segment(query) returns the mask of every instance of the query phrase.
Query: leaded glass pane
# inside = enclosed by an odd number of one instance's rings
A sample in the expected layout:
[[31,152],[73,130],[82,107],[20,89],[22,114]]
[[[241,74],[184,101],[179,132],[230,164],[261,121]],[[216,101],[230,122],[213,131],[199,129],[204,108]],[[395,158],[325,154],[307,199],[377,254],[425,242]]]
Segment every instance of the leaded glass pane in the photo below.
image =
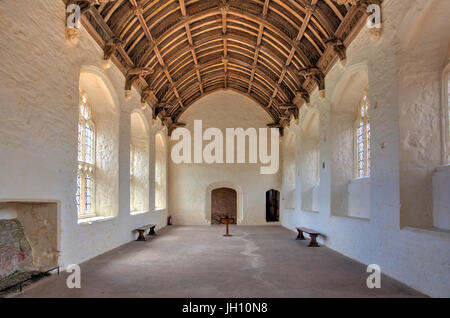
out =
[[81,189],[81,177],[78,173],[77,176],[77,186],[76,199],[77,211],[79,215],[81,213],[80,209]]
[[83,131],[82,130],[83,128],[81,123],[79,120],[78,125],[78,161],[82,161],[83,160],[82,155],[82,135]]
[[358,119],[355,135],[356,141],[356,157],[357,177],[363,177],[370,176],[370,158],[371,160],[370,147],[370,126],[369,101],[366,93],[362,98],[359,106]]
[[93,153],[93,130],[90,124],[86,123],[85,128],[85,162],[89,163],[93,163],[93,157],[92,159]]
[[90,175],[86,174],[85,177],[85,212],[87,213],[91,213],[92,211],[92,204],[93,188],[93,184],[92,179]]

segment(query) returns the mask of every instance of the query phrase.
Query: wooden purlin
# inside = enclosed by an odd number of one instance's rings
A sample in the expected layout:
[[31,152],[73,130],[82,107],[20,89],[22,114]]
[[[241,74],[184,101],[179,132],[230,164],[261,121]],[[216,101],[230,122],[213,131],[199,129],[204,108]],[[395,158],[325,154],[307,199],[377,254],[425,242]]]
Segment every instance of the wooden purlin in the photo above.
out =
[[[345,56],[345,50],[364,25],[366,14],[364,10],[364,0],[352,0],[340,5],[338,0],[248,0],[244,4],[242,0],[197,1],[193,0],[170,0],[166,1],[144,0],[112,0],[98,2],[84,1],[90,5],[82,20],[83,24],[99,45],[104,49],[112,39],[119,39],[121,44],[115,47],[111,59],[125,75],[131,69],[142,68],[154,70],[140,77],[134,84],[139,91],[151,89],[153,99],[172,107],[165,106],[159,114],[165,118],[170,117],[171,125],[175,125],[183,112],[195,101],[213,91],[226,88],[246,94],[256,101],[276,122],[285,121],[286,111],[280,106],[290,104],[298,92],[311,93],[318,83],[298,75],[299,70],[318,68],[325,76],[339,57]],[[108,57],[113,49],[109,47]]]

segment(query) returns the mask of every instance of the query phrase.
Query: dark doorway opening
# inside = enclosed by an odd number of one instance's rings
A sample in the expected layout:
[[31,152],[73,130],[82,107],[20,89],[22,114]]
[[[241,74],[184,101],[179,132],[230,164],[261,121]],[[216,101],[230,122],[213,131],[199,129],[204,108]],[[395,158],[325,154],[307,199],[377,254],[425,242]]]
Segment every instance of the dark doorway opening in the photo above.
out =
[[269,222],[278,222],[279,220],[279,208],[280,192],[272,189],[266,192],[266,221]]
[[220,219],[223,218],[234,218],[234,224],[238,223],[237,222],[237,193],[234,189],[228,188],[220,188],[214,189],[211,193],[211,224],[221,224]]

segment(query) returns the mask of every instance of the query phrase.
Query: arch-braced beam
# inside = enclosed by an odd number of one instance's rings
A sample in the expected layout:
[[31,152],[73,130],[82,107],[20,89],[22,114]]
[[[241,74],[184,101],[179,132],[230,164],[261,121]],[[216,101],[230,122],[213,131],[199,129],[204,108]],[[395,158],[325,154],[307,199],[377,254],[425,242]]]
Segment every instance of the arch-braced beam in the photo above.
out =
[[163,1],[149,0],[87,0],[78,2],[85,7],[83,21],[89,32],[105,51],[105,59],[111,58],[127,78],[127,88],[133,83],[143,94],[143,100],[152,100],[157,113],[173,126],[187,107],[206,94],[219,89],[231,89],[248,95],[269,113],[276,125],[286,124],[289,113],[296,114],[298,110],[286,105],[302,105],[298,101],[299,91],[306,101],[314,88],[324,89],[324,77],[336,60],[345,58],[345,50],[364,24],[366,0],[214,0],[210,1],[190,0],[167,0]]

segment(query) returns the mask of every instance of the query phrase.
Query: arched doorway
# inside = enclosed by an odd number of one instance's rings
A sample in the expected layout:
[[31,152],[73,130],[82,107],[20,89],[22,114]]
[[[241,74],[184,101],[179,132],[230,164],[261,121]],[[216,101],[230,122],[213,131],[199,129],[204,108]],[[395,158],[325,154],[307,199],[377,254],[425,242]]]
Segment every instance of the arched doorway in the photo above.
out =
[[229,188],[221,187],[223,188],[218,188],[211,191],[211,224],[220,224],[220,219],[224,217],[233,218],[235,222],[232,224],[237,224],[237,194],[236,190]]
[[272,189],[266,192],[266,221],[269,222],[278,222],[279,220],[279,208],[280,196],[280,192]]

